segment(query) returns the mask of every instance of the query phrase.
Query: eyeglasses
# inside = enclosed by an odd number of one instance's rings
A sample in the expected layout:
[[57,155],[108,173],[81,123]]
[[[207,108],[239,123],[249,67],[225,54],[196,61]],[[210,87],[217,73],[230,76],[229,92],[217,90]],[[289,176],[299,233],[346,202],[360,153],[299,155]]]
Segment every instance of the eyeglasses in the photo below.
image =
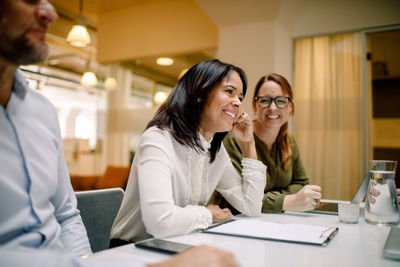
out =
[[254,98],[255,100],[258,104],[260,108],[269,108],[272,102],[275,102],[275,104],[278,108],[282,108],[282,109],[287,107],[290,101],[290,97],[284,96],[278,96],[274,98],[265,96],[258,96]]

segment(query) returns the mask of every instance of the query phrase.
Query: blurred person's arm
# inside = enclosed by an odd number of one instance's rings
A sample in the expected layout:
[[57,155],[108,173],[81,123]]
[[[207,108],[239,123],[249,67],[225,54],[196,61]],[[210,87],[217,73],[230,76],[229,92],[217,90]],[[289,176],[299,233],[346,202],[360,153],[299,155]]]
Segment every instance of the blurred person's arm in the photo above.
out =
[[238,267],[239,265],[235,259],[232,253],[221,250],[210,246],[203,245],[196,247],[192,248],[182,253],[177,254],[169,259],[165,261],[159,263],[153,264],[149,264],[148,267],[187,267],[185,266],[198,267],[210,266],[217,267]]
[[98,258],[100,259],[92,258],[82,259],[71,254],[54,250],[46,249],[27,249],[29,248],[10,249],[0,248],[0,266],[25,267],[27,266],[32,267],[55,267],[53,266],[62,267],[107,267],[111,266],[118,267],[146,267],[142,262],[132,259],[126,260],[110,259]]

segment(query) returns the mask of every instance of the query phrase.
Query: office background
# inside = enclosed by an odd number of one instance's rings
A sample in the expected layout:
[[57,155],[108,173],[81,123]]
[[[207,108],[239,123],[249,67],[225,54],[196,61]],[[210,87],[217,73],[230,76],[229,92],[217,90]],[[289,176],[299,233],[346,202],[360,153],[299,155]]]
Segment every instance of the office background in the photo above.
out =
[[[251,95],[258,78],[270,72],[277,72],[288,78],[294,88],[296,108],[291,127],[299,144],[304,164],[311,182],[322,186],[324,198],[350,200],[367,170],[367,159],[399,159],[400,141],[400,56],[398,50],[400,39],[400,2],[396,0],[263,0],[218,0],[87,0],[79,1],[52,0],[59,14],[59,20],[51,27],[48,39],[50,46],[49,59],[37,66],[23,66],[32,86],[45,94],[56,106],[64,142],[64,149],[71,176],[102,175],[108,166],[129,166],[140,134],[158,106],[153,97],[158,92],[169,94],[183,70],[200,61],[216,57],[242,67],[247,74],[249,82],[248,95],[243,104],[251,115]],[[65,39],[78,15],[85,16],[92,43],[84,48],[73,47]],[[100,82],[95,86],[82,86],[79,82],[82,74],[88,70],[95,72]],[[161,56],[174,58],[173,66],[159,66],[155,64],[156,58]],[[110,76],[117,81],[117,88],[106,90],[105,81]]]

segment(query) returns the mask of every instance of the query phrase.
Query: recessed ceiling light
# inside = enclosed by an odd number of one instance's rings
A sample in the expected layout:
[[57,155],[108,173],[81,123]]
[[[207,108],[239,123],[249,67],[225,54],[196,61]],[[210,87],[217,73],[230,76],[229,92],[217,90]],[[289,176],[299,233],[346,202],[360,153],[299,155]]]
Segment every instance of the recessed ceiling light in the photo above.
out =
[[157,57],[156,63],[159,65],[164,66],[168,66],[172,65],[174,61],[173,60],[172,58],[164,57],[159,57],[158,59]]

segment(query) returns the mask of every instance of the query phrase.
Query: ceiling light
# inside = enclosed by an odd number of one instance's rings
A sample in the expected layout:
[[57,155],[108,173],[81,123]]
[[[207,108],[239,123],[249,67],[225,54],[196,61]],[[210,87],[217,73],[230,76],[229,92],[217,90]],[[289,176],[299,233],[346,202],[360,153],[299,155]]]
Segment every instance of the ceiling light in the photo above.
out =
[[173,60],[172,58],[164,57],[159,57],[158,59],[157,57],[156,63],[159,65],[164,66],[168,66],[172,65],[174,61]]
[[74,25],[67,37],[67,41],[73,46],[78,47],[84,47],[89,44],[90,44],[91,41],[90,36],[85,26],[81,25]]
[[84,73],[81,78],[81,84],[85,86],[96,86],[98,81],[96,75],[92,72],[88,71]]
[[104,82],[104,86],[107,91],[115,91],[113,90],[117,89],[117,82],[115,78],[111,77],[107,77],[105,81]]
[[80,14],[77,19],[77,23],[73,26],[67,37],[67,41],[72,45],[78,47],[84,47],[88,45],[91,41],[90,36],[87,30],[86,25],[86,19],[81,15],[82,11],[82,0],[79,1],[80,4],[80,8],[79,13]]
[[163,103],[166,99],[167,98],[167,94],[165,92],[159,91],[154,95],[154,96],[153,100],[155,104],[159,105]]

